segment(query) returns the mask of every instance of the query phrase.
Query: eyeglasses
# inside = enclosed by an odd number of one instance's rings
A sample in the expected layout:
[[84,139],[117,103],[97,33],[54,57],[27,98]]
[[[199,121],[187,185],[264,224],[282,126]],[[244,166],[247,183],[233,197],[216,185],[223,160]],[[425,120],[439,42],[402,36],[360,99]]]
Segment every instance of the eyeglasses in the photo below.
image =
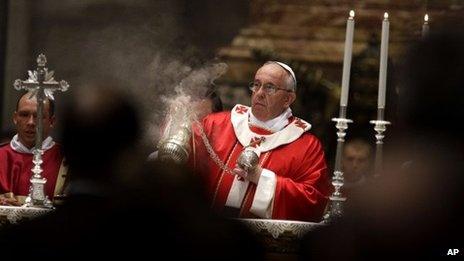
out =
[[282,90],[288,92],[292,92],[294,91],[282,88],[280,88],[278,87],[273,84],[269,83],[262,84],[259,82],[255,82],[255,81],[249,83],[249,89],[253,92],[257,92],[262,86],[264,92],[269,95],[275,94],[277,91],[278,90]]

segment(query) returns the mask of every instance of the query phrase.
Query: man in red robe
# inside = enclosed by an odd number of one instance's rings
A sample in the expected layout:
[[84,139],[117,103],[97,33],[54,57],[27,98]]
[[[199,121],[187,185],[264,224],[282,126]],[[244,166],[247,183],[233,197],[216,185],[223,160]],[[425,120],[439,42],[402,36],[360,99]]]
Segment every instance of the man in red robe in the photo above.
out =
[[[37,101],[35,97],[30,98],[31,93],[26,93],[20,97],[13,117],[13,121],[17,129],[17,133],[9,143],[0,145],[0,204],[5,205],[19,205],[23,204],[26,197],[29,193],[30,183],[30,179],[32,175],[32,169],[34,165],[32,161],[33,157],[32,151],[35,145],[36,124],[37,112]],[[43,137],[46,137],[42,144],[43,153],[41,167],[43,170],[42,177],[46,178],[45,191],[46,194],[51,200],[55,194],[61,194],[66,172],[66,168],[62,164],[63,160],[60,145],[54,142],[49,133],[53,126],[55,121],[53,101],[46,99],[44,106],[43,119]]]
[[[205,117],[201,123],[193,127],[193,150],[191,161],[195,169],[206,182],[208,193],[211,197],[213,208],[223,213],[235,212],[239,217],[252,218],[283,219],[309,221],[320,221],[326,206],[329,189],[327,178],[327,167],[320,141],[308,131],[311,125],[305,121],[293,116],[290,107],[296,98],[296,78],[290,67],[281,62],[267,62],[256,72],[254,80],[250,85],[252,93],[252,108],[242,105],[237,105],[229,112],[214,113]],[[258,167],[248,172],[237,165],[237,159],[244,149],[254,151],[259,157]]]

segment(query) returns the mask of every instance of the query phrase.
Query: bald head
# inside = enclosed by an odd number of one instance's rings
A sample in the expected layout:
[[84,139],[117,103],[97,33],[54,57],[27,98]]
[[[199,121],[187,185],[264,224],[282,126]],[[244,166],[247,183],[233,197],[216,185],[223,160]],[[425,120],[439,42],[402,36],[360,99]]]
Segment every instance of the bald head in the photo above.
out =
[[[47,98],[45,98],[45,102],[44,104],[45,106],[44,110],[47,110],[50,116],[54,116],[55,110],[55,103],[54,101]],[[32,93],[30,92],[26,92],[21,95],[17,101],[16,106],[16,111],[18,111],[20,101],[24,99],[26,99],[32,96]],[[35,96],[31,99],[36,100]]]
[[[18,101],[17,104],[16,110],[13,115],[13,121],[16,127],[17,132],[19,141],[25,146],[30,149],[34,147],[35,143],[36,136],[37,116],[37,100],[35,96],[31,98],[32,94],[30,92],[22,95]],[[54,125],[55,120],[54,113],[54,102],[45,98],[44,105],[42,122],[43,126],[43,137],[46,138],[49,134]]]

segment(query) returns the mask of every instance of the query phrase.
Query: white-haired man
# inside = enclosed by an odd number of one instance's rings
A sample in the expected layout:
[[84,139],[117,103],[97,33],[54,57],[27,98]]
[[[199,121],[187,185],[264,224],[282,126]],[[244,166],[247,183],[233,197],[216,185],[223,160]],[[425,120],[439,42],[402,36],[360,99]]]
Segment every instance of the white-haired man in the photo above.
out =
[[[293,220],[320,221],[326,205],[328,192],[327,169],[323,151],[319,140],[308,131],[312,125],[294,116],[289,106],[296,100],[296,78],[291,68],[282,62],[269,61],[259,68],[250,87],[252,94],[252,108],[237,104],[231,111],[211,114],[204,118],[201,125],[194,128],[194,152],[191,158],[196,170],[206,182],[208,193],[211,197],[213,207],[221,213],[234,213],[234,216],[249,218],[289,219]],[[248,172],[237,165],[237,159],[244,149],[252,149],[259,157],[259,163],[257,167]],[[206,135],[209,145],[204,142]],[[228,167],[221,167],[222,163]]]

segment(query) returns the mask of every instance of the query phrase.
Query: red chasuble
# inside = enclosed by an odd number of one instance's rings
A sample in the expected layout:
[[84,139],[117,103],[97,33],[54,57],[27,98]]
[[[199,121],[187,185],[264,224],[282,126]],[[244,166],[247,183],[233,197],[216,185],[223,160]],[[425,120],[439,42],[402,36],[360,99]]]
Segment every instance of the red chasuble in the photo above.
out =
[[326,205],[329,191],[329,185],[327,177],[327,169],[321,144],[318,139],[307,131],[310,127],[309,123],[295,117],[291,117],[287,126],[282,130],[274,133],[248,124],[248,115],[250,108],[242,105],[238,105],[230,112],[222,112],[208,115],[202,122],[202,127],[213,149],[221,161],[232,170],[236,164],[237,158],[246,146],[256,148],[260,158],[260,165],[264,170],[257,185],[247,181],[241,181],[235,176],[223,170],[212,160],[202,139],[199,126],[193,126],[194,133],[193,137],[194,149],[192,160],[195,169],[203,178],[212,201],[212,206],[220,212],[224,210],[227,205],[239,209],[239,217],[250,218],[265,218],[310,221],[320,221]]
[[[21,153],[13,150],[9,143],[0,147],[0,194],[11,192],[16,196],[27,196],[29,193],[30,183],[30,179],[32,175],[32,169],[34,165],[32,162],[33,155],[28,153]],[[56,144],[54,146],[44,152],[41,167],[43,169],[42,176],[47,179],[45,186],[45,192],[49,199],[53,199],[55,187],[59,170],[63,157],[60,149],[60,145]]]

